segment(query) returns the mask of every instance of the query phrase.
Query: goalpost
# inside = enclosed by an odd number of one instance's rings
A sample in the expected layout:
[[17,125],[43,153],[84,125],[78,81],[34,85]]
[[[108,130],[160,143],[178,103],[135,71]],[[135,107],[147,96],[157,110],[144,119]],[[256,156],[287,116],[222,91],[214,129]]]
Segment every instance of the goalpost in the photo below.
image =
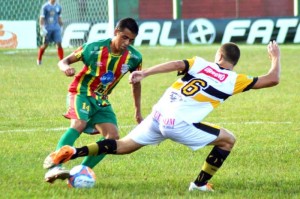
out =
[[[113,32],[115,23],[114,2],[116,0],[56,0],[62,7],[62,17],[65,27],[72,23],[88,23],[92,25],[99,23],[108,23],[108,35],[113,36]],[[86,31],[84,39],[72,40],[72,46],[78,46],[87,41],[88,36]]]
[[[115,23],[115,16],[114,12],[115,8],[115,0],[56,0],[62,7],[62,17],[64,24],[64,30],[69,24],[76,23],[88,23],[92,25],[99,23],[108,23],[107,29],[108,35],[113,36],[113,32]],[[38,44],[42,41],[39,35],[39,30],[38,21],[40,13],[41,8],[44,3],[48,2],[48,0],[0,0],[0,20],[15,21],[32,20],[36,21],[37,25],[37,42]],[[80,45],[84,42],[87,42],[89,29],[85,31],[86,37],[82,40],[72,40],[72,45],[75,47]]]
[[113,18],[114,16],[114,0],[56,0],[62,7],[63,12],[62,13],[63,18],[67,23],[70,22],[108,22],[112,16]]

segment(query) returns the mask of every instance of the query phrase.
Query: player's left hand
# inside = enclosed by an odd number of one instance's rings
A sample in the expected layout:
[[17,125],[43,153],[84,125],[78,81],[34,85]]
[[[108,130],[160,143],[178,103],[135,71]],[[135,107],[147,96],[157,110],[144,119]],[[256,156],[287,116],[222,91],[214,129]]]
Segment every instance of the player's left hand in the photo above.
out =
[[66,76],[74,76],[75,74],[75,69],[71,67],[67,68],[64,72]]
[[136,111],[135,117],[136,121],[138,124],[142,122],[143,121],[143,117],[142,117],[141,113],[137,113]]
[[280,56],[280,50],[278,45],[276,41],[270,41],[267,47],[268,52],[269,56],[270,59],[275,58],[281,57]]

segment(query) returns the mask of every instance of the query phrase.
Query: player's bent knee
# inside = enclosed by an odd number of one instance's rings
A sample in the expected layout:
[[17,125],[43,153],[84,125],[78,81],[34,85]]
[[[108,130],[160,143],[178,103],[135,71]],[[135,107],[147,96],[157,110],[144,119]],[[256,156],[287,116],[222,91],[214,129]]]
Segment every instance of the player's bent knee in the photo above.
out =
[[116,132],[112,132],[114,133],[109,133],[104,137],[107,139],[113,139],[118,140],[120,137],[118,133]]
[[228,133],[228,138],[226,140],[229,148],[233,148],[234,145],[236,141],[236,139],[234,135],[230,133],[229,135]]
[[225,148],[227,150],[231,150],[233,147],[236,141],[236,139],[233,133],[225,129],[221,129],[220,135],[221,133],[222,137],[222,148]]
[[87,122],[83,120],[71,120],[71,125],[70,127],[75,129],[79,132],[82,132],[86,127]]

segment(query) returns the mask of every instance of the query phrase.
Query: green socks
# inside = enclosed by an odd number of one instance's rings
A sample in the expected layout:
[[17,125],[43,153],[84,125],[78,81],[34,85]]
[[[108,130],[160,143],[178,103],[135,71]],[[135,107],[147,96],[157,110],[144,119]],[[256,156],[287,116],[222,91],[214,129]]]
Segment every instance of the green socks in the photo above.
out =
[[76,140],[80,135],[80,134],[77,130],[72,128],[68,128],[65,132],[61,137],[57,145],[56,150],[60,149],[62,146],[67,145],[73,146]]
[[[82,162],[81,164],[87,166],[91,168],[93,168],[107,155],[105,154],[100,154],[102,155],[92,156],[86,156]],[[105,138],[103,137],[98,140],[99,141],[104,140]]]
[[[80,133],[76,130],[72,128],[68,128],[66,132],[62,135],[57,145],[56,150],[60,149],[62,146],[66,145],[73,146],[75,142],[80,135]],[[83,160],[82,164],[91,168],[95,167],[106,155],[104,154],[100,155],[94,156],[88,156]],[[99,141],[106,139],[103,137],[98,140]]]

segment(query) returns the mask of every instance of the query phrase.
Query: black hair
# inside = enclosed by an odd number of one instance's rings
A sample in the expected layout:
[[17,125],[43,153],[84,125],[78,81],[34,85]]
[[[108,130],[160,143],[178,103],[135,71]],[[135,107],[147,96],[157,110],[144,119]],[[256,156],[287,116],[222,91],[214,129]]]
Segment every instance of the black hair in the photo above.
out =
[[220,49],[221,53],[224,57],[225,60],[233,64],[234,67],[238,62],[240,57],[240,51],[239,47],[234,43],[230,42],[228,43],[226,43],[222,45]]
[[130,30],[133,33],[137,35],[139,30],[139,28],[137,22],[132,18],[123,18],[125,19],[121,19],[118,23],[117,22],[116,29],[120,29],[118,30],[122,31],[126,28]]

